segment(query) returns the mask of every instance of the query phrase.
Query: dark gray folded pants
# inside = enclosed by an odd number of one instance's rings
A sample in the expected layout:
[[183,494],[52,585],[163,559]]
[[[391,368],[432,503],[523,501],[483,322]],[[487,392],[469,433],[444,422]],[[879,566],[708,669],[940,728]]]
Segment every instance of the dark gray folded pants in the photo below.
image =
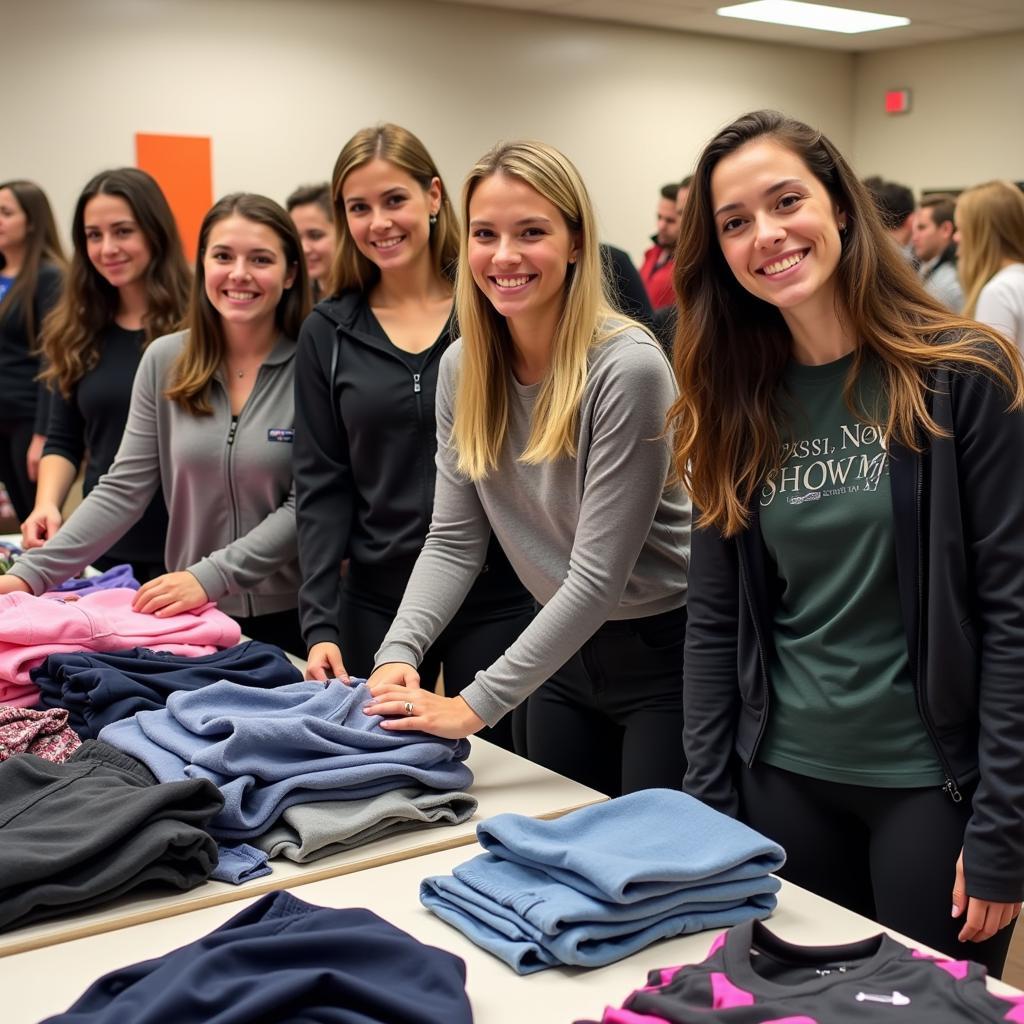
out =
[[99,741],[86,741],[66,763],[56,765],[30,754],[20,754],[0,764],[0,930],[100,905],[147,883],[185,891],[206,880],[217,863],[217,845],[203,828],[222,807],[222,796],[208,779],[158,784],[148,769],[135,759]]

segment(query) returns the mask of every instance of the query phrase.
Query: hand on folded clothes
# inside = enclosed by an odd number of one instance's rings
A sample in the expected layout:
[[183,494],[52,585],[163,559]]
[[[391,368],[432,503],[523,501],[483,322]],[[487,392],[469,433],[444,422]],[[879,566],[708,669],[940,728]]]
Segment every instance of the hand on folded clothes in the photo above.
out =
[[397,687],[420,688],[420,677],[414,666],[403,662],[393,662],[384,664],[375,669],[366,682],[370,695],[375,698],[384,692],[388,692]]
[[32,590],[27,583],[19,578],[9,573],[0,575],[0,594],[5,594],[19,592],[30,594]]
[[362,709],[366,715],[395,716],[385,717],[380,727],[392,731],[419,731],[446,739],[460,739],[468,737],[482,729],[486,724],[460,696],[448,698],[420,688],[397,687],[374,694],[373,702]]
[[132,605],[134,611],[145,614],[152,614],[161,618],[189,611],[208,603],[209,598],[204,589],[194,575],[187,571],[182,571],[164,574],[144,584],[138,591]]
[[339,646],[331,642],[322,642],[313,645],[308,652],[305,679],[325,682],[329,679],[338,679],[346,683],[351,683],[351,678],[345,667]]

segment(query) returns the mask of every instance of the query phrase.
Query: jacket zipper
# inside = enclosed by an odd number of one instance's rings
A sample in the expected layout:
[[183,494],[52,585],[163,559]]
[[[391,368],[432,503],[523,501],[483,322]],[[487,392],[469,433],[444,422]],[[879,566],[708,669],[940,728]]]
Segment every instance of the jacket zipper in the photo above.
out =
[[963,799],[948,761],[937,739],[923,699],[923,678],[925,665],[924,648],[924,583],[923,579],[924,565],[923,534],[921,523],[921,511],[923,487],[923,466],[919,453],[916,457],[915,515],[917,543],[917,596],[918,600],[917,669],[915,681],[916,700],[920,716],[946,776],[941,789],[955,803],[960,803]]
[[[232,416],[226,443],[227,445],[226,463],[228,490],[232,513],[233,540],[238,540],[240,528],[237,499],[233,476],[233,445],[234,445],[241,413]],[[247,617],[252,617],[254,613],[251,596],[246,591],[242,596]]]
[[763,708],[759,729],[750,753],[747,763],[748,767],[752,766],[767,726],[770,696],[770,691],[766,660],[758,617],[755,610],[750,592],[742,545],[737,540],[738,555],[740,574],[745,597],[753,626],[757,645],[762,674]]

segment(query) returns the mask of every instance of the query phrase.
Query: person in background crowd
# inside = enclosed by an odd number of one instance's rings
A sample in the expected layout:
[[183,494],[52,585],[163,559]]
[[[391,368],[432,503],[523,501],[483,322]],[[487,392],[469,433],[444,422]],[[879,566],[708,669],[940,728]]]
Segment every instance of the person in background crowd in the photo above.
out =
[[[440,359],[453,340],[452,291],[458,248],[458,223],[436,167],[421,141],[401,126],[386,124],[361,130],[345,144],[337,160],[331,185],[341,234],[331,281],[332,300],[320,304],[302,327],[296,373],[296,475],[299,551],[303,580],[299,601],[308,650],[308,678],[368,676],[375,654],[395,614],[430,523],[434,497],[436,434],[434,396]],[[456,695],[472,681],[475,671],[499,657],[529,621],[534,607],[495,539],[477,570],[469,593],[452,608],[451,620],[424,652],[423,685],[433,686],[443,665],[445,693]],[[510,749],[514,743],[510,721],[486,737]],[[338,574],[344,558],[351,559],[344,583]]]
[[688,792],[778,841],[787,853],[783,877],[956,958],[977,960],[999,975],[1024,890],[1024,692],[1019,679],[1024,647],[1024,479],[1018,464],[1024,441],[1024,376],[1017,351],[991,329],[952,314],[931,297],[886,238],[870,196],[832,143],[817,130],[770,110],[744,115],[716,135],[700,158],[677,258],[676,284],[687,315],[680,323],[674,358],[680,396],[671,414],[677,472],[690,488],[700,519],[693,535],[684,694]]
[[885,180],[879,176],[873,176],[864,180],[863,184],[867,187],[873,198],[886,230],[909,263],[916,268],[916,259],[911,243],[914,215],[917,206],[912,190],[907,186]]
[[949,310],[953,312],[961,312],[964,302],[957,267],[957,248],[953,238],[954,230],[955,197],[946,195],[933,195],[923,199],[915,215],[912,236],[912,245],[915,256],[919,263],[919,274],[926,290]]
[[[654,317],[653,330],[655,336],[671,359],[672,348],[678,321],[678,308],[673,290],[672,303],[657,311]],[[676,199],[676,211],[679,224],[682,224],[686,204],[692,182],[692,175],[688,175],[682,181],[679,186]]]
[[22,179],[0,183],[0,376],[4,389],[3,411],[0,415],[0,481],[4,484],[19,521],[30,515],[34,502],[37,471],[42,452],[49,409],[49,391],[35,380],[41,368],[38,347],[40,328],[47,313],[57,301],[62,286],[65,261],[49,201],[39,186]]
[[314,302],[324,299],[337,243],[337,237],[330,188],[327,183],[299,187],[287,198],[286,205],[301,239],[309,277],[311,282]]
[[164,560],[171,571],[143,585],[135,596],[134,610],[159,616],[173,615],[213,602],[238,621],[247,636],[303,653],[296,610],[298,585],[292,467],[295,338],[311,303],[299,235],[280,205],[259,195],[236,193],[217,201],[201,224],[186,330],[157,339],[144,350],[136,373],[124,436],[112,466],[47,545],[24,553],[0,581],[0,594],[17,590],[39,594],[81,571],[139,520],[158,488],[162,488],[169,516]]
[[606,243],[601,243],[600,248],[602,266],[609,294],[609,299],[613,308],[650,329],[653,325],[654,315],[643,281],[627,253],[621,249]]
[[964,313],[1000,331],[1024,351],[1024,194],[1010,182],[994,181],[967,190],[959,196],[956,206],[957,239],[960,246],[960,274],[965,297]]
[[[682,664],[690,508],[684,492],[665,483],[671,455],[663,420],[675,394],[669,364],[650,334],[607,306],[593,212],[579,172],[559,151],[540,143],[518,142],[496,146],[471,169],[463,194],[464,231],[457,282],[457,314],[462,336],[442,358],[438,388],[438,477],[432,524],[393,623],[376,656],[368,713],[397,716],[381,725],[461,738],[493,724],[526,699],[527,754],[532,760],[610,795],[651,787],[679,788],[682,775]],[[522,634],[454,699],[421,687],[416,667],[473,585],[493,534],[541,608]]]
[[[178,329],[186,313],[190,279],[174,217],[158,184],[145,171],[125,167],[99,173],[87,183],[76,204],[72,222],[73,251],[67,282],[61,299],[44,324],[42,343],[47,366],[42,379],[52,387],[47,439],[39,469],[35,507],[21,526],[24,548],[40,547],[56,534],[62,523],[61,509],[84,457],[86,461],[83,492],[86,496],[112,464],[126,427],[132,385],[142,352],[156,338]],[[162,493],[156,493],[141,518],[111,549],[91,562],[102,571],[122,562],[131,564],[136,578],[144,582],[166,572],[163,559],[168,517]]]
[[672,261],[678,234],[678,218],[675,205],[679,187],[675,184],[668,184],[662,187],[656,213],[657,223],[656,233],[651,238],[653,244],[645,253],[640,271],[651,305],[655,312],[663,307],[670,305],[674,302],[672,283]]

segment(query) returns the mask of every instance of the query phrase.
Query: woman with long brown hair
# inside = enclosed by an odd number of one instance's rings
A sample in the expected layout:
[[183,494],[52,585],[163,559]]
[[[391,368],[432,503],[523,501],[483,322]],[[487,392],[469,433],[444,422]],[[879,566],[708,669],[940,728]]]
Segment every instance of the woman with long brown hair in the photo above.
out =
[[745,115],[718,133],[700,156],[676,260],[676,284],[681,310],[674,359],[681,394],[670,415],[677,471],[691,489],[699,526],[693,533],[684,693],[688,791],[778,840],[787,850],[785,877],[940,950],[984,962],[998,975],[1024,890],[1024,700],[1019,681],[1024,632],[1024,482],[1017,465],[1024,440],[1024,380],[1016,351],[989,328],[951,314],[928,295],[888,240],[869,196],[839,152],[820,132],[773,111]]
[[955,237],[959,244],[958,264],[965,297],[964,313],[1000,331],[1024,352],[1024,192],[1008,181],[993,181],[965,190],[957,199],[955,216],[957,229]]
[[[296,479],[299,551],[303,572],[300,606],[307,643],[309,678],[370,674],[375,655],[393,618],[430,524],[434,496],[436,436],[434,397],[441,357],[453,341],[453,280],[458,251],[458,223],[435,163],[419,138],[400,126],[385,124],[360,130],[342,148],[334,170],[332,188],[340,232],[329,301],[320,303],[303,327],[296,367],[297,408]],[[495,540],[469,594],[424,658],[423,685],[432,686],[443,666],[445,692],[453,697],[471,682],[477,670],[501,654],[530,620],[533,605]],[[510,720],[485,737],[508,748],[514,745]],[[351,560],[344,582],[338,571],[345,558]]]
[[30,514],[34,501],[37,469],[42,450],[49,409],[49,393],[36,379],[40,370],[39,337],[42,322],[59,297],[63,279],[64,257],[49,201],[40,187],[29,181],[15,180],[0,183],[0,378],[4,385],[4,406],[0,419],[0,480],[6,488],[19,520]]
[[134,599],[135,610],[165,617],[214,601],[238,621],[247,635],[302,653],[296,609],[298,587],[291,452],[294,435],[294,339],[309,308],[309,291],[299,238],[284,209],[265,197],[240,192],[223,198],[210,209],[201,226],[186,330],[156,339],[144,352],[136,374],[124,437],[112,466],[50,542],[24,554],[0,581],[0,593],[18,590],[40,593],[84,568],[136,523],[158,488],[162,488],[169,516],[164,558],[170,571],[143,585]]
[[[53,387],[34,510],[21,525],[25,549],[42,546],[62,525],[61,507],[85,457],[84,495],[88,495],[111,465],[125,430],[133,381],[142,352],[156,338],[178,329],[187,309],[190,277],[172,212],[157,182],[145,172],[131,167],[98,173],[87,183],[76,204],[72,224],[73,252],[65,291],[44,325],[42,343],[46,366],[42,379]],[[103,570],[122,562],[131,564],[136,577],[144,582],[166,572],[163,561],[168,518],[162,494],[156,493],[139,521],[91,564]]]

